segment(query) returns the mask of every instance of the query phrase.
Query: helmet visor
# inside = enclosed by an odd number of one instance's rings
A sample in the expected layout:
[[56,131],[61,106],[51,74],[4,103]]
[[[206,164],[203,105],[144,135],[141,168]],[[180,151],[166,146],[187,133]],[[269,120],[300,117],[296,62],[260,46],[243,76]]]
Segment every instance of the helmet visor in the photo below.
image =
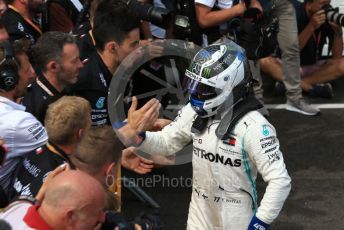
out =
[[205,84],[193,79],[189,78],[190,77],[185,77],[183,85],[185,90],[187,90],[191,97],[200,100],[207,100],[212,99],[216,97],[222,93],[222,90]]

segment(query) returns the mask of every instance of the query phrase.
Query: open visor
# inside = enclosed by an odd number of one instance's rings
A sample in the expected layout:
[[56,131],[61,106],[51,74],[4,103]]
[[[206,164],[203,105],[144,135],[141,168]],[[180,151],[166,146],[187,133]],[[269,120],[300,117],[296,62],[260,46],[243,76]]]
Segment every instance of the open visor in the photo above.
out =
[[200,100],[208,100],[216,97],[222,93],[222,90],[205,84],[200,82],[200,81],[195,80],[185,76],[183,84],[183,88],[187,90],[191,97]]

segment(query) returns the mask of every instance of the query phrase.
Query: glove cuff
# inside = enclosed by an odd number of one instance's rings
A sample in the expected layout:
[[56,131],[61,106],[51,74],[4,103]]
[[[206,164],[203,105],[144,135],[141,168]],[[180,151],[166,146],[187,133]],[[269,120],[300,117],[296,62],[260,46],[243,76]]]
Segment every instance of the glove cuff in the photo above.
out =
[[270,225],[262,221],[256,217],[256,216],[255,214],[252,218],[250,223],[248,227],[248,230],[266,230],[268,229]]

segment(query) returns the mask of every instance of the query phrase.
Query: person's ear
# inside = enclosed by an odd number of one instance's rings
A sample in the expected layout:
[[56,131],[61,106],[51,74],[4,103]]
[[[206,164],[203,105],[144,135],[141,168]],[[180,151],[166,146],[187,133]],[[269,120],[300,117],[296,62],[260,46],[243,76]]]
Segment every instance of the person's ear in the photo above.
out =
[[109,164],[106,170],[106,174],[109,175],[107,174],[116,175],[116,167],[117,169],[116,164],[115,162],[111,162],[113,163]]
[[53,73],[59,72],[60,68],[60,64],[58,62],[54,61],[49,61],[47,65],[47,68],[46,69],[51,72],[55,72]]
[[107,43],[105,48],[111,53],[117,53],[117,50],[119,47],[118,43],[114,41],[109,42]]
[[85,131],[85,129],[80,129],[82,128],[78,129],[77,133],[76,136],[77,134],[77,139],[80,140],[83,135]]
[[30,0],[20,0],[19,2],[24,5],[28,5],[28,1]]
[[69,226],[74,226],[75,218],[76,218],[73,210],[67,210],[66,214],[65,212],[65,217],[66,225]]

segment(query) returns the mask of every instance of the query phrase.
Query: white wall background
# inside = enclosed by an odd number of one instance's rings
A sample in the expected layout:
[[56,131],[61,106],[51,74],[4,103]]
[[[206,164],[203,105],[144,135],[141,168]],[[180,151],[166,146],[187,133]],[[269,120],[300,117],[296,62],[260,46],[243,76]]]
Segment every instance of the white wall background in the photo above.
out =
[[332,0],[331,3],[332,6],[335,7],[339,7],[340,12],[343,13],[344,13],[344,0]]

